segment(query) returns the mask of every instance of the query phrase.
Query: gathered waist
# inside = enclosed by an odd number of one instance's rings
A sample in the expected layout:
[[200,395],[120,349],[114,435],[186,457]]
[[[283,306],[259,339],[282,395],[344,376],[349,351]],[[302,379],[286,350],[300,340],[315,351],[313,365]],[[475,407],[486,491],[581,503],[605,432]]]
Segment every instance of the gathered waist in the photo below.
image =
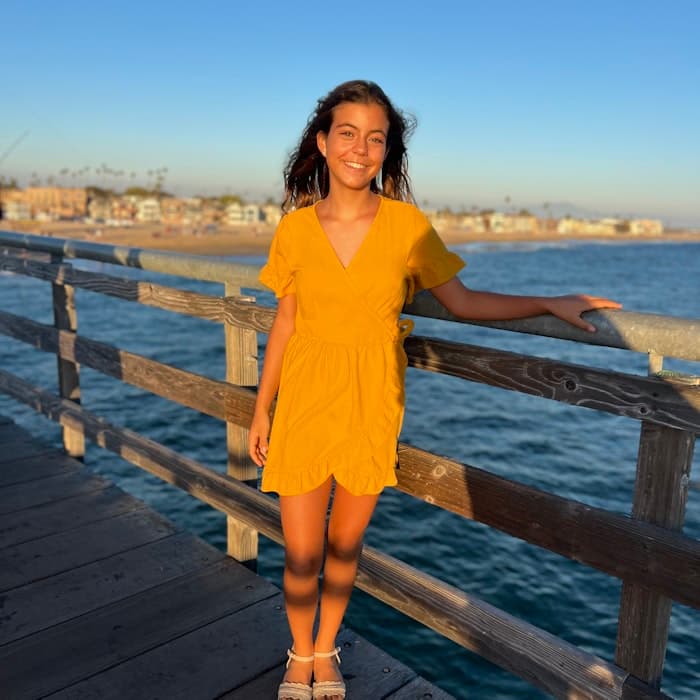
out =
[[318,333],[313,333],[306,329],[295,329],[293,335],[300,339],[316,342],[323,344],[348,347],[357,347],[378,346],[402,343],[407,336],[411,333],[414,327],[414,322],[409,319],[399,319],[394,328],[386,327],[387,333],[385,335],[374,338],[348,338],[328,337]]

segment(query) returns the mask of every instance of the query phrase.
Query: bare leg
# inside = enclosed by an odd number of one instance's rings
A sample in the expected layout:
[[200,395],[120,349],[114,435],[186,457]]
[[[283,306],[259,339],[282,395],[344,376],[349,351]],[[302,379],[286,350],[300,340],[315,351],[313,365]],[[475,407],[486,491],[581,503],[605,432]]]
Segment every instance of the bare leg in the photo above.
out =
[[[315,650],[319,652],[328,652],[334,648],[336,636],[349,602],[355,580],[363,535],[374,511],[379,495],[354,496],[336,482],[335,493],[328,528],[328,541],[324,568],[319,627],[315,643]],[[334,659],[330,659],[316,659],[314,666],[314,678],[319,681],[340,679],[340,674]],[[334,700],[336,695],[327,696],[327,700]]]
[[[330,477],[323,485],[308,493],[296,496],[281,496],[279,500],[285,545],[284,591],[286,610],[295,652],[301,656],[313,656],[313,628],[318,602],[318,579],[323,557],[326,516],[332,481]],[[313,664],[292,661],[283,680],[310,684]]]

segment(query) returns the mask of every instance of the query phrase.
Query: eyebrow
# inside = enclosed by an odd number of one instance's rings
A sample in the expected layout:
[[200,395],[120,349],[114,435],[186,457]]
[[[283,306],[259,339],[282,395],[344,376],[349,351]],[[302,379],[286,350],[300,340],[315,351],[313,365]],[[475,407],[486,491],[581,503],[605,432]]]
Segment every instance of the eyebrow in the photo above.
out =
[[[334,126],[337,128],[350,127],[354,129],[359,130],[357,126],[349,122],[345,122]],[[386,137],[386,132],[381,129],[374,129],[368,133],[380,133]]]

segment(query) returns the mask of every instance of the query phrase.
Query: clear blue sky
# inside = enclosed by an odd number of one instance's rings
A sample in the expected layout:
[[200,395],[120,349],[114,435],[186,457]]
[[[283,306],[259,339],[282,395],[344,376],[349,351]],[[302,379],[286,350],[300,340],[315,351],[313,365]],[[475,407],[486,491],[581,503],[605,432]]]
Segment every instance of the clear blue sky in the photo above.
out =
[[[378,81],[398,106],[418,117],[418,129],[410,144],[411,169],[417,200],[436,206],[502,206],[541,207],[543,202],[564,202],[595,213],[662,216],[667,222],[700,225],[700,2],[693,0],[478,1],[334,2],[131,1],[111,2],[5,0],[2,10],[0,156],[25,135],[0,165],[0,174],[25,184],[33,171],[43,179],[64,169],[108,167],[137,173],[135,183],[147,184],[147,170],[168,167],[164,188],[179,194],[234,192],[250,198],[280,195],[282,167],[318,97],[343,80],[359,77]],[[106,185],[128,186],[127,178]]]

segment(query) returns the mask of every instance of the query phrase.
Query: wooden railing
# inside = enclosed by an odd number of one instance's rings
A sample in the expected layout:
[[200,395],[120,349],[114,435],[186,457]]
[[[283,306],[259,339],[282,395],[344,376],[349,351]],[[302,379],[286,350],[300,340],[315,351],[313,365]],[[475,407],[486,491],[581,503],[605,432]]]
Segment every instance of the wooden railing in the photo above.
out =
[[[558,698],[665,698],[660,689],[672,600],[700,609],[700,541],[681,534],[696,432],[700,432],[700,388],[696,379],[661,375],[663,355],[700,361],[700,321],[608,310],[588,314],[599,330],[592,336],[549,317],[486,325],[650,353],[650,376],[643,377],[419,336],[408,337],[406,347],[411,366],[637,419],[642,424],[632,518],[592,507],[402,444],[398,490],[623,580],[615,663],[601,659],[383,553],[365,546],[356,583],[361,589]],[[81,458],[85,437],[228,514],[228,552],[242,562],[256,559],[258,532],[282,543],[277,502],[255,490],[257,471],[246,455],[246,429],[252,417],[258,373],[257,332],[269,332],[275,309],[259,305],[241,289],[258,289],[257,268],[198,257],[0,232],[0,269],[52,283],[55,325],[44,324],[0,311],[0,332],[58,357],[59,396],[0,369],[0,390],[62,425],[65,450]],[[224,324],[227,381],[217,381],[78,335],[74,299],[75,287]],[[228,475],[222,475],[139,434],[110,423],[80,406],[79,366],[88,367],[227,422]],[[212,296],[148,282],[75,269],[64,258],[82,258],[224,283],[224,296]],[[438,318],[450,318],[430,294],[421,294],[405,312]]]

